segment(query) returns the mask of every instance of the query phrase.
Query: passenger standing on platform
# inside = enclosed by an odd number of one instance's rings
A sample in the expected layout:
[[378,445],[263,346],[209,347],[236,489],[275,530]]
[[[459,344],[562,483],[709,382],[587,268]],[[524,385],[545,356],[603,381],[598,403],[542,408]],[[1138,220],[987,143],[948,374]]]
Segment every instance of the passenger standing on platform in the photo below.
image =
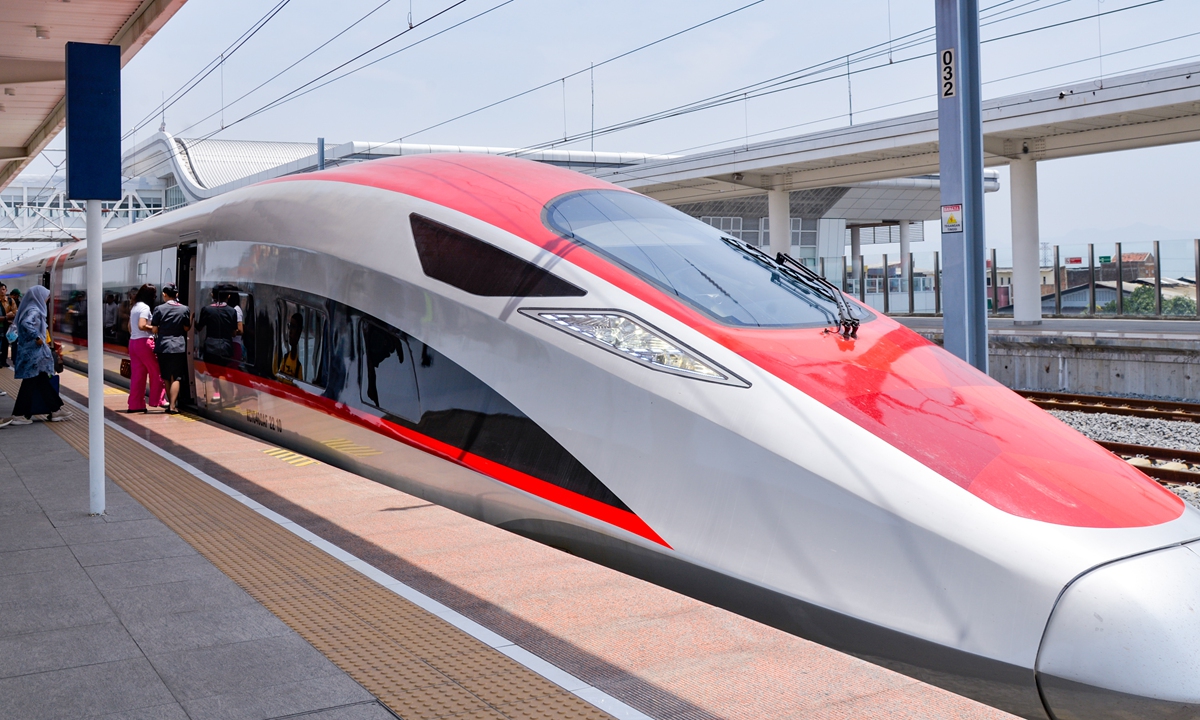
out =
[[7,333],[9,326],[9,320],[8,316],[10,299],[9,299],[7,287],[4,283],[0,283],[0,368],[8,367],[8,352],[9,342],[7,338]]
[[236,318],[236,332],[233,339],[233,360],[240,362],[245,359],[244,334],[244,314],[241,305],[240,291],[234,286],[226,286],[226,303],[235,310]]
[[163,382],[158,362],[155,353],[155,342],[152,330],[150,305],[156,298],[156,287],[152,284],[144,284],[138,289],[130,314],[130,331],[129,352],[131,368],[131,385],[127,408],[128,413],[147,412],[145,394],[147,377],[149,377],[150,405],[157,408],[166,406]]
[[177,302],[178,290],[174,284],[168,284],[162,290],[163,303],[157,306],[152,313],[151,326],[157,337],[156,348],[162,379],[166,387],[169,403],[167,410],[168,414],[178,414],[177,404],[181,384],[187,373],[186,351],[187,353],[186,334],[191,325],[191,316],[188,307]]
[[54,356],[48,341],[47,304],[49,290],[39,285],[31,288],[22,300],[14,319],[17,329],[18,354],[15,366],[15,378],[23,380],[14,405],[13,417],[0,423],[0,427],[31,424],[33,415],[45,414],[48,421],[55,422],[66,419],[68,415],[60,413],[63,403],[51,379],[54,374]]
[[238,325],[236,311],[225,302],[226,291],[219,286],[212,290],[213,303],[201,309],[196,325],[197,331],[204,330],[206,334],[203,346],[205,362],[225,365],[233,355],[233,341]]

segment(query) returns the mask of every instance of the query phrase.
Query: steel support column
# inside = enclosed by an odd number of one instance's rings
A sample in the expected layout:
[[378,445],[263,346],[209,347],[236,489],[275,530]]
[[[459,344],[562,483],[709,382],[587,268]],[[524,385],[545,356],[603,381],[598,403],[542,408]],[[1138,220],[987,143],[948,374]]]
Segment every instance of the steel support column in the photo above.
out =
[[861,284],[862,276],[861,235],[861,228],[853,225],[850,229],[851,241],[851,276],[855,282]]
[[959,206],[955,224],[943,224],[942,245],[944,256],[944,347],[986,373],[988,365],[983,188],[983,148],[981,118],[978,13],[978,0],[935,0],[936,6],[940,185],[943,215],[947,215],[946,207]]

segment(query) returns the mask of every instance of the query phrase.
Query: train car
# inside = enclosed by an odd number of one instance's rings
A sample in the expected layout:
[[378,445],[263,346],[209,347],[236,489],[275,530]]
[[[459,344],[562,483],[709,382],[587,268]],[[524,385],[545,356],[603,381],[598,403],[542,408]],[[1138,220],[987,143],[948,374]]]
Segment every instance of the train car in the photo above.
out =
[[[114,372],[127,343],[130,293],[143,283],[179,283],[185,303],[197,308],[219,288],[242,308],[245,328],[236,349],[221,358],[190,351],[192,403],[206,416],[480,519],[1031,719],[1200,717],[1200,514],[1116,457],[940,348],[793,267],[649,198],[577,173],[511,158],[430,155],[376,161],[259,183],[109,234],[104,243],[106,369]],[[52,290],[54,330],[78,362],[86,343],[85,248],[77,244],[2,269],[11,285],[45,282]]]

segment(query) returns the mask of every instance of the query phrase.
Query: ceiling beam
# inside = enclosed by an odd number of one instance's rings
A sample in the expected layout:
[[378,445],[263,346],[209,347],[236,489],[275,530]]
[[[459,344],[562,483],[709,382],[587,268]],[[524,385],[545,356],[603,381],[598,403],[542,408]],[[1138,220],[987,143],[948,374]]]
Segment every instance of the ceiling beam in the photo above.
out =
[[5,57],[0,57],[0,85],[11,85],[44,82],[60,82],[65,80],[65,62],[44,61]]
[[[187,0],[145,0],[138,9],[117,32],[109,44],[120,46],[122,67],[141,49],[184,4]],[[6,188],[15,178],[53,139],[65,127],[65,97],[59,101],[51,112],[35,130],[25,143],[26,155],[24,159],[4,163],[0,168],[0,190]]]

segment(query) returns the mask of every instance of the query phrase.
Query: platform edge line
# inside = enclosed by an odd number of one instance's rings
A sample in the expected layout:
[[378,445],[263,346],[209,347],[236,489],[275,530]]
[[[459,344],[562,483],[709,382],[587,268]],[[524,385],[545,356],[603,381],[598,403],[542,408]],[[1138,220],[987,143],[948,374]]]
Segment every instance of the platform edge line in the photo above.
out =
[[[491,647],[567,692],[620,720],[656,720],[595,687],[423,593],[317,535],[282,515],[268,508],[192,465],[131,432],[105,416],[104,423],[119,433],[316,547],[344,565],[362,574],[392,592],[440,618],[462,632]],[[85,412],[89,412],[88,407],[68,397],[62,400]],[[390,579],[386,584],[380,577]]]

